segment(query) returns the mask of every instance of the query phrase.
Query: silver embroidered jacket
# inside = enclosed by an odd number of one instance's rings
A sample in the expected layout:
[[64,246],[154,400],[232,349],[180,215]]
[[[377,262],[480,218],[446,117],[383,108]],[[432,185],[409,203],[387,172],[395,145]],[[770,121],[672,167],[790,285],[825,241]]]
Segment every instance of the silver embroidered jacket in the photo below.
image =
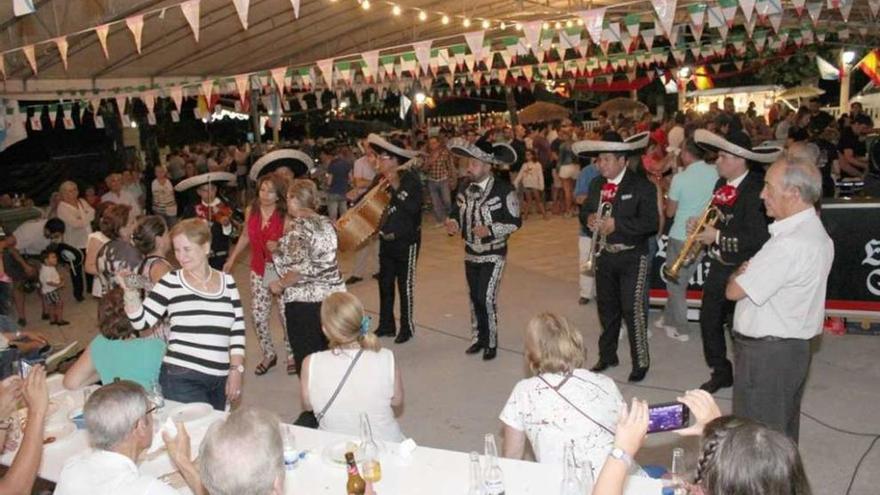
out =
[[[509,236],[521,227],[520,204],[515,191],[509,183],[490,177],[484,189],[480,189],[475,183],[458,189],[449,217],[457,222],[466,246],[466,254],[470,257],[478,257],[492,255],[505,255],[507,250],[507,241]],[[485,225],[491,233],[488,237],[481,238],[475,235],[474,230],[477,225]]]

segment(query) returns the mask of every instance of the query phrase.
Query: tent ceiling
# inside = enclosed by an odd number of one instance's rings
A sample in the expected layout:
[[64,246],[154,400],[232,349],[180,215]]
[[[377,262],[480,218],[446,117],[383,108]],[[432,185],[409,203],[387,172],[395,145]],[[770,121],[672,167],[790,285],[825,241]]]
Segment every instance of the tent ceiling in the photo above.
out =
[[[38,80],[194,77],[229,75],[288,65],[295,65],[423,40],[450,37],[448,41],[462,42],[452,37],[466,31],[458,18],[445,27],[435,12],[511,21],[546,20],[571,18],[574,11],[587,8],[587,3],[579,0],[397,0],[402,7],[424,9],[431,13],[427,22],[420,22],[412,9],[395,18],[384,1],[374,0],[370,11],[363,11],[355,0],[301,0],[300,18],[295,20],[290,0],[250,0],[249,29],[243,29],[231,0],[201,0],[201,40],[196,44],[191,30],[177,5],[180,0],[35,0],[37,13],[17,18],[12,14],[12,1],[5,1],[0,8],[0,50],[5,50],[71,33],[147,11],[169,6],[162,19],[157,13],[147,16],[143,31],[143,54],[138,54],[131,34],[124,23],[113,24],[108,40],[110,59],[106,60],[94,31],[69,36],[69,68],[65,71],[55,44],[37,44]],[[621,2],[593,0],[591,6],[609,6],[608,16],[617,17],[629,12],[643,13],[643,23],[652,18],[650,2],[643,0]],[[18,51],[4,56],[8,79],[35,79],[22,52]],[[866,0],[856,0],[850,21],[868,23],[869,15]],[[686,1],[679,0],[677,23],[686,20]],[[791,13],[787,13],[790,22],[801,22]],[[490,37],[500,33],[495,30],[486,34]],[[517,33],[509,27],[507,34]],[[476,21],[470,30],[478,29]]]

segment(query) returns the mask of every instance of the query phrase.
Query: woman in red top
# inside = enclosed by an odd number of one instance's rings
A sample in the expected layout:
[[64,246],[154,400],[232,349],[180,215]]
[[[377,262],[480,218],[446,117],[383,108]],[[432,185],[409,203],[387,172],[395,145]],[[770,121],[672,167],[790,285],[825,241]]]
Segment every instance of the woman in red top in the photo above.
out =
[[[263,356],[261,363],[256,367],[255,374],[262,375],[277,364],[277,356],[269,327],[269,320],[273,296],[269,290],[269,283],[277,278],[270,252],[275,249],[278,240],[283,234],[286,211],[286,194],[288,182],[283,176],[273,172],[260,176],[257,183],[259,194],[245,212],[245,228],[223,268],[224,272],[231,273],[236,259],[249,245],[251,246],[250,271],[252,302],[252,312],[258,335]],[[292,374],[295,369],[291,347],[285,331],[283,333],[287,355],[287,373]],[[282,328],[286,328],[284,317],[284,305],[278,300],[278,305]]]

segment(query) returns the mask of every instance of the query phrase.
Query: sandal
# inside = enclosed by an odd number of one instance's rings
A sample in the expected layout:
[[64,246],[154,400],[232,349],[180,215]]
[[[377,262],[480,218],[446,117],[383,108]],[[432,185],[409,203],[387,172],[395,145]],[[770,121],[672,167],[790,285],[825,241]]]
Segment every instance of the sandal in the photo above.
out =
[[277,356],[273,356],[268,362],[264,359],[261,363],[258,364],[255,370],[255,375],[261,376],[268,372],[272,367],[276,366],[277,362]]
[[292,376],[297,374],[296,368],[296,364],[295,359],[291,356],[289,356],[287,360],[287,364],[286,369],[288,375]]

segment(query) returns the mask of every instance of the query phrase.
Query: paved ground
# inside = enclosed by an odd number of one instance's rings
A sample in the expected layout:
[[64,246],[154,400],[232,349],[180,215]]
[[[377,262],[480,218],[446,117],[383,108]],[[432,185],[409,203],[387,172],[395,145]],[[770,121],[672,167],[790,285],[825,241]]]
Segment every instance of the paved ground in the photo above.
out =
[[[404,432],[423,445],[466,451],[482,448],[482,434],[489,432],[500,433],[499,413],[515,383],[525,376],[522,333],[527,320],[538,311],[555,311],[573,320],[583,333],[588,346],[588,363],[593,364],[599,330],[595,305],[577,306],[576,227],[575,219],[528,220],[522,230],[514,236],[500,296],[500,351],[496,360],[485,364],[478,356],[466,356],[463,352],[469,342],[469,319],[460,240],[447,237],[427,216],[417,275],[415,313],[418,329],[416,339],[399,347],[388,340],[382,341],[394,350],[402,370],[406,393],[406,410],[400,419]],[[856,465],[874,438],[854,433],[880,434],[880,415],[876,414],[880,398],[880,337],[861,336],[825,337],[817,347],[804,400],[800,447],[815,494],[845,494]],[[650,340],[653,365],[645,382],[635,386],[627,384],[628,364],[611,370],[625,398],[636,396],[652,402],[672,401],[679,391],[697,386],[707,377],[698,337],[684,344],[667,339],[661,331]],[[298,383],[279,366],[260,378],[250,372],[259,361],[259,350],[253,334],[249,334],[248,367],[243,403],[272,409],[289,421],[299,413]],[[82,304],[68,303],[68,319],[75,323],[65,328],[42,326],[53,341],[65,341],[72,338],[89,339],[94,333],[95,302],[88,300]],[[653,435],[637,458],[642,463],[670,464],[672,446],[684,445],[693,463],[698,446],[671,433]],[[880,446],[876,446],[863,461],[851,494],[875,495],[880,484]],[[378,295],[374,280],[350,287],[371,311],[378,310]],[[716,395],[724,410],[730,409],[730,389]],[[239,263],[234,274],[241,284],[246,284],[246,265]],[[38,304],[32,295],[29,308],[30,321],[38,321]],[[619,356],[628,363],[628,348],[623,342]],[[278,321],[272,323],[277,342],[281,342]],[[242,290],[248,307],[247,290]],[[343,258],[344,269],[350,260]]]

